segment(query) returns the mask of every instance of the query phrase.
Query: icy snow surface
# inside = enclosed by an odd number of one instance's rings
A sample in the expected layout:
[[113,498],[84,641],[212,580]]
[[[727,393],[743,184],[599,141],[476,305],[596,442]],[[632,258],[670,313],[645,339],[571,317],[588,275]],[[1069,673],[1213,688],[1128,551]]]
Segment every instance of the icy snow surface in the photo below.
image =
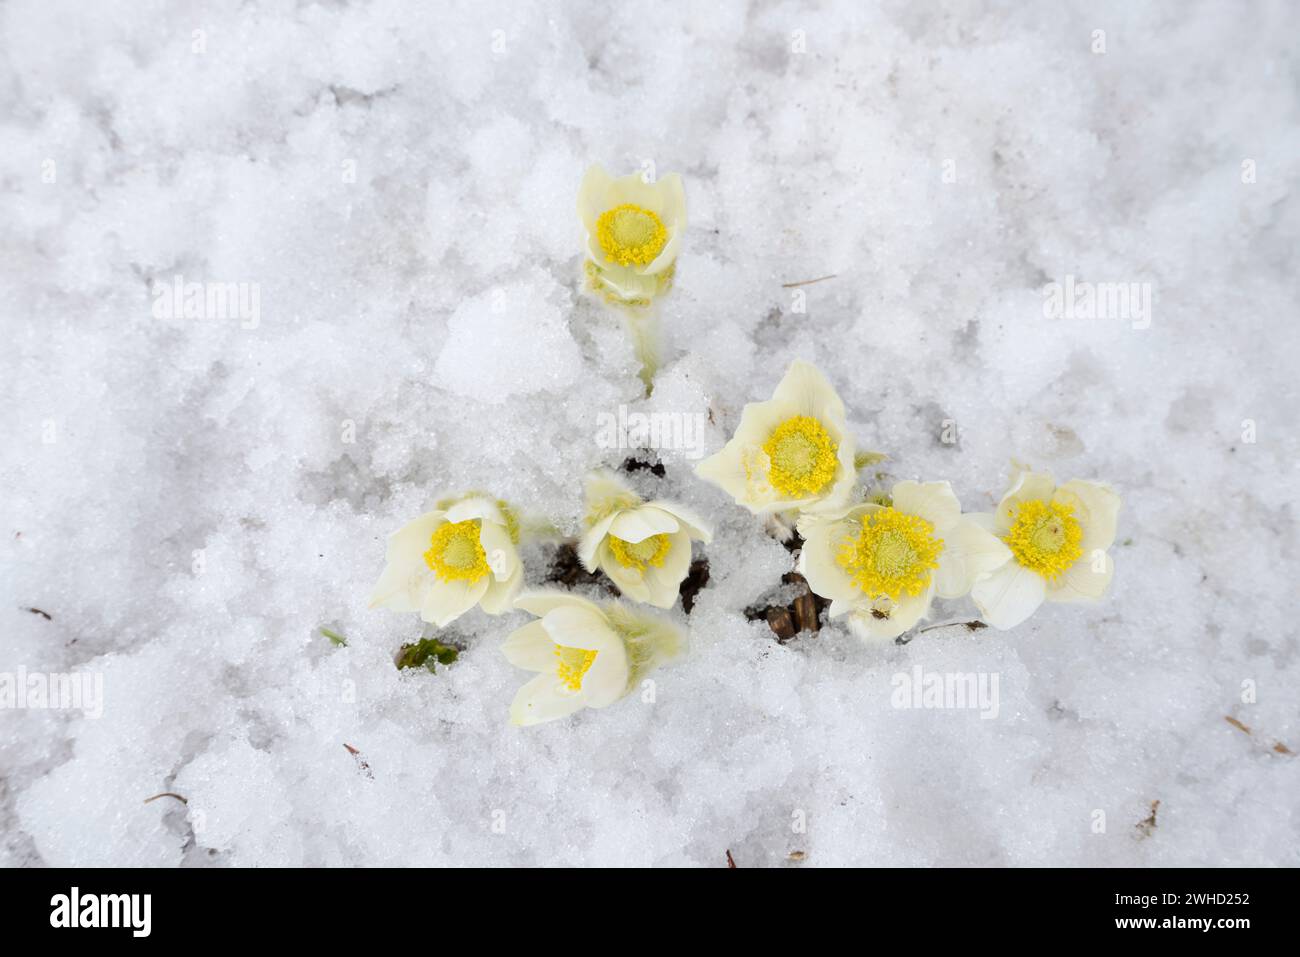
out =
[[[1296,610],[1298,125],[1294,3],[747,3],[74,2],[11,0],[0,7],[0,301],[3,311],[3,594],[0,671],[101,673],[104,711],[0,710],[0,865],[601,864],[738,865],[1300,864],[1300,736]],[[657,695],[526,731],[507,725],[507,704],[523,680],[498,647],[527,616],[470,614],[445,631],[467,650],[438,674],[394,668],[394,653],[422,633],[417,616],[366,610],[388,535],[444,491],[484,487],[572,533],[585,470],[626,456],[598,445],[598,416],[619,409],[712,414],[705,451],[721,446],[746,401],[766,398],[793,357],[814,360],[841,392],[861,445],[890,452],[890,478],[949,478],[971,511],[995,501],[1013,455],[1059,475],[1111,480],[1124,494],[1112,595],[1099,606],[1048,605],[1015,632],[941,632],[867,648],[837,624],[783,645],[742,611],[776,584],[791,558],[752,517],[693,476],[686,451],[663,450],[666,477],[635,473],[643,492],[680,499],[717,522],[709,581],[690,617],[691,655],[657,674]],[[576,187],[589,162],[631,172],[646,164],[684,175],[691,221],[664,316],[666,362],[648,402],[619,318],[581,296]],[[1151,284],[1151,322],[1044,318],[1044,285],[1065,280]],[[1001,711],[895,709],[890,679],[919,665],[927,672],[997,674]],[[258,285],[258,318],[156,318],[150,288],[175,278]],[[550,552],[525,549],[532,582],[545,577]]]

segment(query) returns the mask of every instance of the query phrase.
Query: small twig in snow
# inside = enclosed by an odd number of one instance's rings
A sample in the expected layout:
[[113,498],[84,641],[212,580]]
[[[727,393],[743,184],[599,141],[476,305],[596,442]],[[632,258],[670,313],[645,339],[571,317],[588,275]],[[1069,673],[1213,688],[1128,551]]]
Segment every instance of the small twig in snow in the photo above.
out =
[[178,800],[184,804],[189,804],[186,798],[173,792],[163,792],[145,799],[143,803],[147,804],[164,797],[169,797]]
[[835,278],[837,274],[830,274],[818,278],[782,284],[782,288],[793,288],[816,283]]

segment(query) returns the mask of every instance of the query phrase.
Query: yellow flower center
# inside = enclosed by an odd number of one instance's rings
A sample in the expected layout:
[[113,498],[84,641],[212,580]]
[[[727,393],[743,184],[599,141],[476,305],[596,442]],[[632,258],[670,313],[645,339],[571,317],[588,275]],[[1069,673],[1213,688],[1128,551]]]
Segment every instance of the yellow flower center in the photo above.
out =
[[557,659],[557,674],[562,684],[572,691],[580,691],[585,674],[589,671],[599,652],[592,650],[580,649],[556,644],[554,651]]
[[819,494],[834,477],[838,466],[837,454],[838,446],[818,420],[808,416],[797,416],[783,422],[773,430],[763,447],[769,461],[769,483],[784,495],[796,498]]
[[883,595],[896,602],[904,592],[913,596],[920,595],[930,583],[931,570],[938,567],[938,559],[943,547],[943,540],[934,537],[934,525],[921,517],[900,512],[891,507],[872,511],[862,516],[859,533],[841,546],[837,560],[864,593],[873,598]]
[[465,581],[474,583],[489,572],[486,555],[480,541],[480,523],[477,519],[444,524],[433,533],[430,547],[424,554],[424,559],[429,568],[445,581]]
[[614,536],[609,536],[609,546],[614,556],[622,565],[644,572],[647,565],[661,567],[672,543],[667,533],[660,533],[649,537],[639,542],[633,543]]
[[1050,580],[1054,579],[1076,562],[1082,554],[1082,528],[1073,515],[1073,505],[1037,500],[1026,500],[1019,505],[1011,528],[1004,539],[1019,563]]
[[647,265],[655,260],[666,244],[667,232],[662,222],[654,212],[632,204],[623,204],[605,212],[597,219],[597,238],[608,259],[624,266]]

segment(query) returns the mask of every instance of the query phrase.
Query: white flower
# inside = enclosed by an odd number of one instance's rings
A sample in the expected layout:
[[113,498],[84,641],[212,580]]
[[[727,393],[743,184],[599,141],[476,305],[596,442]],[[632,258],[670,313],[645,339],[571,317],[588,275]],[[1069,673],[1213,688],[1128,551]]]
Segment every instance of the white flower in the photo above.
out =
[[799,524],[805,539],[797,566],[814,593],[831,601],[830,617],[850,614],[849,623],[858,637],[888,639],[899,636],[928,615],[934,595],[947,599],[964,596],[980,576],[1003,564],[1011,556],[1007,546],[961,513],[961,507],[948,482],[902,481],[892,488],[890,505],[867,503],[851,508],[838,517],[807,520]]
[[647,502],[609,473],[597,473],[589,478],[587,484],[587,530],[579,542],[578,557],[588,572],[603,571],[627,598],[665,608],[671,607],[677,599],[681,583],[688,575],[691,559],[691,540],[695,539],[707,544],[713,538],[710,527],[680,505],[659,500]]
[[1109,485],[1076,479],[1058,487],[1050,474],[1015,467],[1010,487],[994,513],[974,513],[971,517],[1007,543],[1011,555],[1002,566],[974,585],[971,595],[987,624],[1002,629],[1012,628],[1027,619],[1045,600],[1062,602],[1095,601],[1104,596],[1113,575],[1113,563],[1107,551],[1114,539],[1121,499]]
[[856,479],[853,438],[847,432],[843,402],[819,370],[805,361],[794,361],[769,401],[746,404],[736,433],[721,451],[697,464],[696,474],[720,487],[756,515],[789,510],[832,509],[845,503]]
[[514,604],[539,618],[510,634],[502,651],[513,665],[539,674],[518,691],[510,710],[512,724],[532,725],[560,718],[586,707],[603,709],[623,697],[651,670],[682,652],[686,635],[674,625],[656,617],[637,615],[619,603],[598,604],[565,592],[541,590],[521,594]]
[[523,573],[517,550],[518,523],[507,505],[476,493],[458,499],[445,500],[389,537],[385,568],[370,598],[370,607],[384,606],[399,612],[419,611],[423,620],[442,627],[478,604],[494,616],[508,610],[522,583]]
[[669,174],[649,184],[637,173],[614,179],[598,165],[593,165],[586,173],[579,188],[577,210],[586,232],[587,274],[592,286],[609,300],[626,305],[644,306],[671,285],[681,238],[686,226],[686,208],[683,184],[678,174]]

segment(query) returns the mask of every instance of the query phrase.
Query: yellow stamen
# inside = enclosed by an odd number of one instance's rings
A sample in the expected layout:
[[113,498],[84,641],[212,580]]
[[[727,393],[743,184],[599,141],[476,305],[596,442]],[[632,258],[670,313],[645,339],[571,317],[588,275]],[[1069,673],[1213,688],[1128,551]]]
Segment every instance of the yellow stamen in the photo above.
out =
[[589,671],[599,652],[592,650],[580,649],[556,644],[554,651],[557,659],[557,674],[562,684],[572,691],[580,691],[585,674]]
[[667,232],[662,222],[654,212],[632,204],[623,204],[605,212],[597,219],[597,238],[609,261],[618,263],[624,266],[648,265],[655,260],[667,242]]
[[1019,564],[1036,572],[1049,580],[1055,579],[1077,561],[1082,554],[1082,528],[1073,515],[1073,506],[1069,504],[1028,499],[1019,505],[1011,528],[1004,538]]
[[862,516],[860,529],[857,535],[843,543],[836,560],[849,574],[865,595],[875,598],[883,595],[896,602],[904,593],[913,596],[920,595],[929,585],[932,569],[938,568],[938,559],[943,547],[943,540],[934,537],[934,525],[921,517],[900,512],[891,507],[872,511]]
[[661,567],[672,543],[667,533],[661,533],[647,538],[640,542],[633,543],[612,535],[608,536],[610,549],[616,559],[624,566],[644,572],[647,566]]
[[445,581],[466,581],[473,584],[489,572],[486,555],[480,541],[480,521],[468,520],[463,522],[443,524],[432,534],[431,546],[424,554],[424,559],[429,568]]
[[773,430],[763,447],[769,461],[768,479],[771,485],[782,493],[794,499],[818,494],[834,479],[838,464],[837,455],[838,445],[818,420],[808,416],[797,416],[783,422]]

